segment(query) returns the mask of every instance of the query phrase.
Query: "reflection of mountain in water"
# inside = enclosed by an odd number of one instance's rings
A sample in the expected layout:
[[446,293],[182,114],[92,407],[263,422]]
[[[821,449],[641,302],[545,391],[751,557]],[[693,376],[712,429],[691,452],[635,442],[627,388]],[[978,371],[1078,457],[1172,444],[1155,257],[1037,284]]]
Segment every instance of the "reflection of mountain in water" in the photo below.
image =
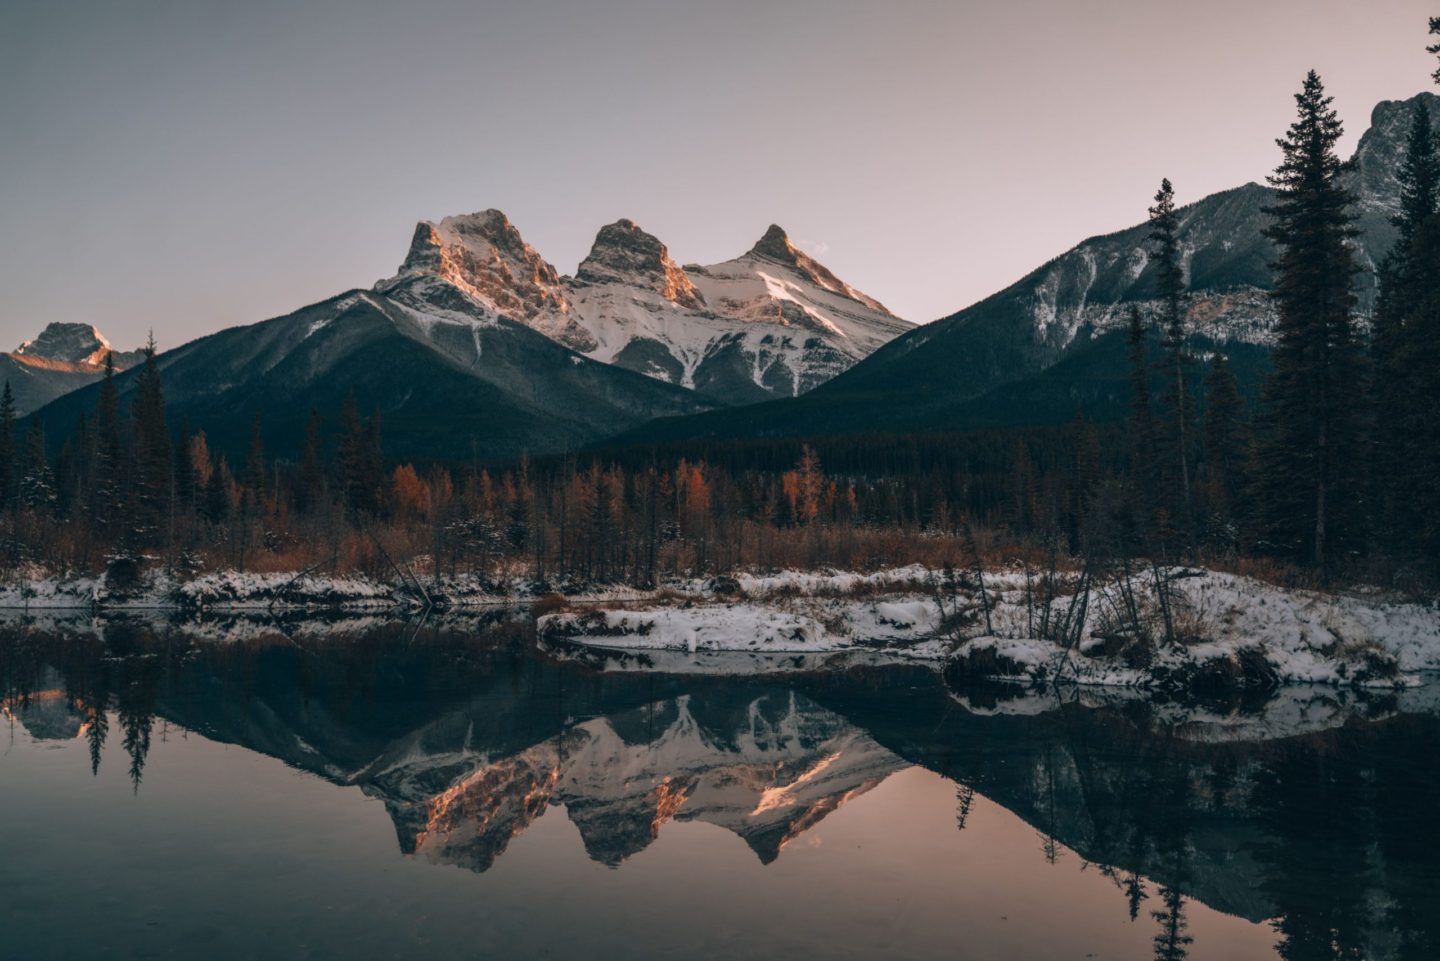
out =
[[30,635],[0,646],[0,689],[6,712],[38,737],[86,737],[96,761],[107,730],[126,747],[137,787],[153,716],[266,754],[384,801],[404,851],[484,871],[550,806],[564,806],[592,858],[612,866],[648,847],[668,820],[698,820],[732,830],[767,863],[795,836],[901,767],[916,763],[938,772],[970,789],[999,803],[1034,825],[1046,853],[1069,848],[1113,880],[1134,917],[1150,916],[1175,951],[1184,944],[1183,903],[1188,896],[1253,921],[1274,920],[1286,958],[1432,958],[1440,956],[1439,890],[1440,776],[1431,759],[1440,734],[1433,689],[1376,695],[1316,689],[1262,702],[1181,706],[1142,699],[1071,701],[951,696],[938,676],[922,668],[896,668],[765,680],[597,673],[535,655],[528,625],[501,616],[462,628],[368,628],[350,636],[265,631],[231,644],[196,643],[163,631],[122,630],[95,635]]
[[[498,759],[480,757],[437,792],[436,758],[419,755],[370,773],[366,791],[383,797],[401,830],[402,845],[434,860],[483,870],[549,805],[564,805],[592,858],[612,866],[648,847],[668,819],[713,823],[738,835],[768,864],[788,841],[854,796],[867,791],[905,764],[837,716],[796,693],[774,692],[745,700],[692,694],[581,722],[524,751]],[[449,755],[438,762],[446,778],[457,774]]]

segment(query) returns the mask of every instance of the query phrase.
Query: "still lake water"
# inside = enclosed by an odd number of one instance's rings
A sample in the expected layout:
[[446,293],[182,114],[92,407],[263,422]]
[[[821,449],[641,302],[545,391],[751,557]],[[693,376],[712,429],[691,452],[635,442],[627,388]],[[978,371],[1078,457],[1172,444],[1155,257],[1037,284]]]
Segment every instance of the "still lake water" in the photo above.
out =
[[0,958],[518,958],[1433,959],[1440,956],[1440,723],[1431,691],[1361,699],[1331,691],[1203,707],[951,693],[932,672],[908,667],[723,679],[635,663],[587,665],[537,650],[525,619],[501,614],[487,620],[423,625],[312,622],[182,625],[123,620],[0,626]]

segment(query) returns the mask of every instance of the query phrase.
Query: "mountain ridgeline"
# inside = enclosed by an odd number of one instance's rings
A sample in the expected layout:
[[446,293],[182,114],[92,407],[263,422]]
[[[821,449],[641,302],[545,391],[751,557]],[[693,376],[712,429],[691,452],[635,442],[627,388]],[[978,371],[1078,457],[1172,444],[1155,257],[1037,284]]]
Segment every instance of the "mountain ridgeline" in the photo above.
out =
[[[386,452],[396,458],[499,461],[614,443],[934,430],[962,430],[1062,423],[1082,411],[1093,420],[1117,420],[1129,401],[1119,335],[1129,305],[1155,316],[1155,272],[1145,224],[1084,241],[1007,288],[947,318],[915,328],[836,276],[772,225],[747,253],[721,264],[680,266],[662,242],[627,219],[603,227],[573,276],[560,275],[498,210],[419,223],[396,275],[274,319],[219,332],[159,355],[171,413],[206,431],[215,446],[238,453],[257,414],[275,454],[297,457],[311,408],[329,417],[350,393],[387,423]],[[1274,342],[1275,312],[1269,295],[1274,249],[1265,235],[1273,189],[1252,183],[1205,198],[1181,210],[1179,232],[1192,348],[1227,353],[1246,393],[1254,394]],[[1390,218],[1399,207],[1399,168],[1409,116],[1422,98],[1440,118],[1440,98],[1427,94],[1378,105],[1345,176],[1358,201],[1359,307],[1366,314],[1376,300],[1376,268],[1396,237]],[[57,437],[94,403],[95,357],[60,359],[24,348],[4,357],[22,415],[56,399],[43,415],[47,430]],[[121,377],[122,398],[134,378]]]
[[[396,458],[493,462],[574,450],[652,420],[805,391],[853,364],[909,326],[795,247],[780,228],[772,226],[750,252],[709,267],[679,267],[659,241],[626,219],[603,228],[575,277],[562,276],[524,241],[504,214],[495,210],[418,225],[400,271],[369,289],[354,289],[278,318],[209,335],[158,356],[170,416],[204,430],[213,446],[239,457],[256,416],[262,421],[273,454],[298,457],[311,410],[332,417],[348,396],[385,423],[387,454]],[[50,436],[61,437],[97,402],[94,390],[76,390],[52,404],[41,415]],[[134,390],[134,376],[117,379],[122,402]]]

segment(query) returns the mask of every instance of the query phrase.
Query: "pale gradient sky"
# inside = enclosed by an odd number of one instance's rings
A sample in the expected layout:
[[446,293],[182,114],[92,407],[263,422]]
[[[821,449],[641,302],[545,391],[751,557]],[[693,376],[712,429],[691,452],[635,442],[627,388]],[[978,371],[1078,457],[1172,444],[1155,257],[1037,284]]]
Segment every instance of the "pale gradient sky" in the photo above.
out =
[[529,0],[373,2],[0,0],[0,349],[9,349],[53,320],[95,322],[120,347],[138,344],[152,326],[162,349],[226,326],[262,320],[394,272],[416,221],[498,206],[560,271],[572,273],[601,225],[628,216],[662,239],[680,262],[715,262],[743,253],[773,220],[843,277],[917,323],[934,320],[998,290],[1082,238],[1139,221],[1161,175],[1171,176],[1183,202],[1266,175],[1305,70],[1319,69],[1348,125],[1347,154],[1377,102],[1430,90],[1426,19],[1435,5],[1419,0],[1012,0],[1005,2]]

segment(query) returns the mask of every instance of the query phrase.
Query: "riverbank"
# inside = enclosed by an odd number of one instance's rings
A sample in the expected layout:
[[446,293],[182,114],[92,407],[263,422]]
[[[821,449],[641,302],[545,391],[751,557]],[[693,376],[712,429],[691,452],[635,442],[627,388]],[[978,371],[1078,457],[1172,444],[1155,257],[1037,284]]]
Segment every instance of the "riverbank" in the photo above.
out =
[[1147,569],[1143,575],[1088,580],[1073,572],[1037,573],[1020,568],[960,574],[913,565],[872,572],[788,571],[673,580],[652,591],[616,585],[544,583],[520,571],[491,581],[471,576],[420,578],[399,570],[392,579],[311,571],[262,574],[222,571],[185,578],[161,568],[67,577],[29,569],[0,586],[0,610],[12,617],[43,613],[85,615],[151,612],[208,615],[324,612],[329,616],[411,617],[418,611],[462,611],[530,604],[541,643],[561,653],[594,652],[596,664],[642,670],[660,662],[698,673],[742,673],[781,666],[818,671],[856,663],[921,662],[943,670],[957,689],[977,679],[1036,687],[1058,682],[1080,686],[1192,692],[1299,684],[1392,688],[1410,686],[1424,672],[1440,672],[1440,609],[1371,590],[1328,593],[1284,588],[1239,575],[1196,568]]
[[1055,681],[1085,686],[1194,690],[1291,684],[1403,687],[1425,672],[1440,671],[1440,609],[1369,592],[1331,594],[1280,588],[1251,578],[1200,569],[1163,569],[1147,576],[1085,584],[1082,594],[1073,575],[1038,584],[1035,575],[1015,570],[961,579],[915,567],[869,575],[797,573],[729,578],[649,604],[607,604],[545,614],[538,625],[547,640],[594,649],[813,656],[824,653],[870,651],[938,664],[957,684],[973,678],[1040,686]]

